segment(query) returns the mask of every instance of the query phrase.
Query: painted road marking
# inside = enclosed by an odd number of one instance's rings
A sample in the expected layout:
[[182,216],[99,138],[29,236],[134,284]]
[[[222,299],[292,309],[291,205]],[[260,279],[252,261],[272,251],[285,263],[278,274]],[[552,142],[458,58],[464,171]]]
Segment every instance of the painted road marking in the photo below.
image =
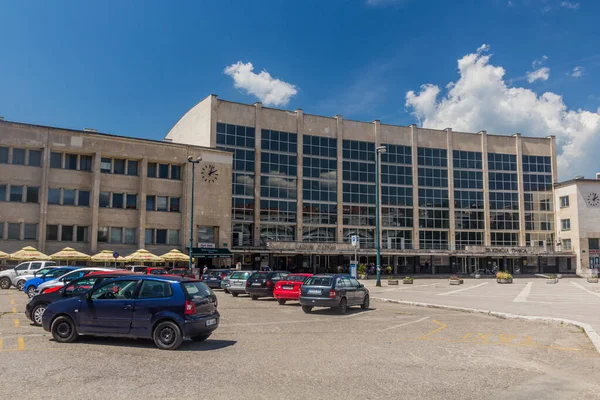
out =
[[394,291],[398,290],[417,289],[419,288],[433,286],[442,284],[440,283],[442,282],[437,282],[432,284],[418,285],[411,284],[409,285],[405,285],[401,287],[386,289],[382,291],[384,292]]
[[527,299],[531,291],[532,286],[534,282],[528,282],[525,287],[513,301],[514,302],[527,302]]
[[16,308],[12,308],[12,310],[11,310],[13,314],[16,314],[17,311]]
[[1,338],[0,340],[0,350],[2,350],[3,346],[3,342]]
[[435,324],[440,325],[440,327],[429,332],[419,338],[421,340],[428,340],[429,337],[447,328],[447,325],[444,324],[436,320],[432,320]]
[[490,282],[485,282],[474,286],[467,287],[460,289],[455,290],[447,292],[441,293],[436,294],[436,295],[441,296],[449,295],[452,294],[469,290],[486,285]]
[[360,311],[356,312],[349,315],[344,315],[346,316],[340,317],[345,319],[347,318],[351,318],[357,316],[363,316],[368,313],[372,313],[378,311],[378,309],[368,309],[370,310]]
[[570,283],[574,285],[582,290],[583,290],[589,293],[598,297],[600,297],[600,293],[592,291],[572,281]]
[[20,325],[20,323],[18,319],[13,319],[14,327],[17,327],[17,329]]
[[15,301],[12,299],[10,299],[10,304],[13,305],[15,304]]
[[412,321],[408,322],[390,327],[383,329],[379,332],[385,332],[394,329],[404,326],[416,323],[418,323],[427,319],[431,317],[425,317],[414,321]]
[[18,346],[18,351],[25,350],[25,347],[24,338],[20,336],[17,338]]

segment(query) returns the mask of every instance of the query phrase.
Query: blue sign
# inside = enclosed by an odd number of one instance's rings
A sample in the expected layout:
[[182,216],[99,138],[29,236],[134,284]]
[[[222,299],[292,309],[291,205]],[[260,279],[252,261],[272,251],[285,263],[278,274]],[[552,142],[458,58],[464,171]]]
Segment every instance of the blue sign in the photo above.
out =
[[113,258],[117,259],[119,257],[119,253],[115,251],[114,253],[113,251]]

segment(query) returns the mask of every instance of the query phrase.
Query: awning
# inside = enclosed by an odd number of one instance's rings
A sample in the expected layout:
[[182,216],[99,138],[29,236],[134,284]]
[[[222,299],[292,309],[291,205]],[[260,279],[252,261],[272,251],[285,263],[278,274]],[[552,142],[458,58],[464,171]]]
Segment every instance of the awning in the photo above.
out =
[[192,248],[192,256],[202,258],[230,258],[234,255],[226,248]]

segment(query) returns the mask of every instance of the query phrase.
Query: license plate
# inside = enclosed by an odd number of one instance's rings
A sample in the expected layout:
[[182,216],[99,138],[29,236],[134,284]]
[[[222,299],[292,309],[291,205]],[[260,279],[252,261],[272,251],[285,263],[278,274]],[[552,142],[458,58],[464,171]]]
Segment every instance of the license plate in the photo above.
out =
[[319,295],[321,294],[321,290],[315,289],[309,289],[308,292],[308,294],[319,294]]
[[293,288],[293,286],[286,285],[281,287],[285,290],[292,290]]
[[217,319],[211,319],[206,321],[206,325],[207,327],[210,326],[215,325],[217,323]]
[[243,284],[243,282],[233,282],[233,285],[236,286],[242,286]]
[[261,286],[261,283],[260,283],[254,282],[256,283],[252,283],[252,286]]

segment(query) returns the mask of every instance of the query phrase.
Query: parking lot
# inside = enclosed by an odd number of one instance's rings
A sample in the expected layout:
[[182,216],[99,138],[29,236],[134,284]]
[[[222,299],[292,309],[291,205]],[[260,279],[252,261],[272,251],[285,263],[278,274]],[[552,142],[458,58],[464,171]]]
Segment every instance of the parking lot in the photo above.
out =
[[5,391],[7,398],[20,396],[52,398],[251,398],[411,398],[509,399],[542,398],[600,398],[600,357],[580,329],[560,324],[550,325],[432,309],[404,306],[373,301],[369,310],[352,309],[344,316],[325,310],[317,310],[305,315],[294,301],[282,307],[270,299],[253,301],[245,296],[234,298],[218,290],[221,325],[209,340],[203,343],[186,342],[178,351],[159,351],[151,341],[84,337],[72,344],[56,344],[47,332],[30,324],[23,312],[28,296],[12,289],[0,291],[0,372],[7,381]]

